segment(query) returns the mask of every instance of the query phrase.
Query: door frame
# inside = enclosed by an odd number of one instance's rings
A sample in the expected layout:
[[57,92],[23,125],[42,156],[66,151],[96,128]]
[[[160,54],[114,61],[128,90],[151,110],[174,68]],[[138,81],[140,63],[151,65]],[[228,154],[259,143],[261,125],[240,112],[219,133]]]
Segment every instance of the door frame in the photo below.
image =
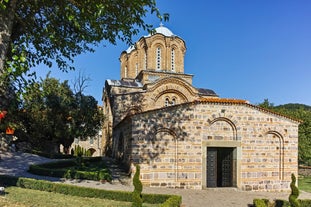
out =
[[[241,156],[242,152],[241,143],[240,141],[205,141],[203,142],[202,143],[202,189],[208,189],[207,186],[207,165],[206,167],[207,159],[207,147],[220,148],[226,148],[226,147],[230,148],[234,148],[233,153],[233,157],[235,158],[236,162],[236,164],[232,167],[235,172],[236,177],[233,181],[233,186],[239,189],[240,189],[241,185],[240,183],[241,161]],[[226,188],[224,187],[223,187],[221,188]]]

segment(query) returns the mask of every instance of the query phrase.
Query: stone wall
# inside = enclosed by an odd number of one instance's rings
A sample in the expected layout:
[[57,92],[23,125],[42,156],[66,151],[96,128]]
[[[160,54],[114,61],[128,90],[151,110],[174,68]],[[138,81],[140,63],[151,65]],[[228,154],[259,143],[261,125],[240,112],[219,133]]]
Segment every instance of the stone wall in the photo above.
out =
[[[69,149],[69,153],[71,153],[74,148],[78,145],[84,149],[88,150],[91,152],[91,156],[102,156],[103,154],[102,145],[102,141],[103,141],[101,132],[99,132],[99,134],[93,137],[89,137],[85,140],[83,140],[75,139]],[[64,149],[62,145],[60,147],[60,151],[64,153]]]
[[114,136],[112,149],[113,153],[112,156],[117,159],[117,160],[129,165],[132,158],[131,153],[132,142],[131,139],[132,131],[131,120],[129,116],[128,118],[124,120],[117,126],[113,132],[113,138]]
[[207,172],[206,161],[206,152],[208,147],[230,147],[235,149],[235,168],[234,186],[240,189],[258,191],[263,190],[276,191],[289,189],[290,178],[291,172],[297,175],[298,165],[297,161],[298,151],[298,122],[289,119],[248,104],[213,103],[202,102],[200,103],[184,104],[159,110],[146,112],[133,116],[130,123],[134,129],[131,133],[132,141],[132,151],[127,151],[126,157],[132,157],[135,163],[141,163],[141,171],[142,181],[145,185],[201,189],[206,187]]
[[113,98],[112,102],[113,102],[112,106],[113,124],[115,125],[117,124],[127,116],[136,113],[141,112],[143,107],[145,106],[143,100],[144,102],[144,95],[145,94],[137,92],[139,93],[123,94],[116,94],[111,98]]

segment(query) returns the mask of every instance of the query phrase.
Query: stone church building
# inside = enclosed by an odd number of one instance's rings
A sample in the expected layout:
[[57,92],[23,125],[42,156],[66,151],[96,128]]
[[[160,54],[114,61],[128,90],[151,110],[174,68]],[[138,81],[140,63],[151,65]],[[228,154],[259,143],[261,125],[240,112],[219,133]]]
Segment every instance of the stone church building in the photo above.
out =
[[153,186],[178,188],[199,189],[222,187],[232,187],[243,190],[258,191],[273,191],[288,190],[291,179],[291,172],[297,176],[298,166],[297,158],[298,154],[298,129],[299,121],[270,111],[251,104],[244,100],[221,98],[212,90],[193,86],[192,81],[193,75],[184,73],[184,59],[186,51],[185,41],[167,28],[162,25],[151,34],[141,37],[134,45],[121,53],[120,58],[121,65],[120,80],[106,80],[103,93],[104,111],[107,118],[103,130],[104,153],[112,156],[128,165],[132,162],[141,166],[141,180],[144,185]]

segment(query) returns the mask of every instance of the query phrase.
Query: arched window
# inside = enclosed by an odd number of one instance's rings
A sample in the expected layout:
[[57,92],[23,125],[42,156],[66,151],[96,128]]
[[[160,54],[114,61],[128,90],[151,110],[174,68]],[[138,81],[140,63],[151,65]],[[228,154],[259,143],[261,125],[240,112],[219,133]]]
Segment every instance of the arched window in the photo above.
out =
[[125,67],[124,72],[124,77],[127,78],[127,67]]
[[174,47],[171,51],[171,71],[174,72],[175,72],[175,52]]
[[174,98],[172,98],[171,106],[172,104],[172,106],[176,104],[176,99]]
[[135,67],[136,77],[138,74],[138,63],[136,63]]
[[169,106],[169,98],[166,98],[165,101],[164,107],[165,105],[165,107]]
[[159,46],[156,50],[156,68],[157,70],[161,70],[161,49]]

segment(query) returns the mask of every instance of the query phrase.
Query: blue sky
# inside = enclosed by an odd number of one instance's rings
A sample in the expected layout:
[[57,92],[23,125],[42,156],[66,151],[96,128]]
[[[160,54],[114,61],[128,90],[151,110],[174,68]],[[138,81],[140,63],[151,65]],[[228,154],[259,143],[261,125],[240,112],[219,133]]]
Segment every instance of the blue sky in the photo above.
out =
[[[171,14],[169,22],[164,22],[164,26],[168,27],[172,32],[185,40],[187,49],[185,59],[185,73],[194,74],[193,85],[196,87],[212,89],[221,97],[247,100],[254,104],[260,103],[266,98],[276,105],[290,103],[299,103],[311,105],[311,1],[307,0],[218,0],[194,0],[190,1],[180,0],[157,0],[160,11]],[[52,76],[62,80],[72,81],[79,71],[90,78],[89,86],[85,92],[93,96],[102,104],[101,97],[105,79],[120,79],[120,66],[119,57],[122,51],[127,49],[128,45],[119,41],[117,45],[113,45],[103,42],[104,46],[97,47],[95,53],[89,53],[78,56],[75,60],[76,72],[63,73],[56,68],[49,69],[42,66],[38,68],[38,74],[43,76],[52,69]],[[147,22],[152,23],[155,27],[159,26],[160,21],[151,15],[146,18]],[[147,35],[146,30],[132,40],[137,41],[141,35]]]

